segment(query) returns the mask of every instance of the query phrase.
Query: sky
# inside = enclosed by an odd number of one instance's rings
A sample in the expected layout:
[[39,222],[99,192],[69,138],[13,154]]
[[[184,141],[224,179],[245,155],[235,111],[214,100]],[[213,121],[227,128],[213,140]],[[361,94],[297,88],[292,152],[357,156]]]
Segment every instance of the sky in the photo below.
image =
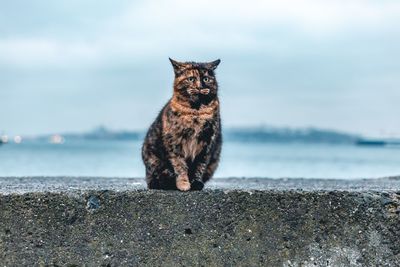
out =
[[150,1],[38,0],[28,1],[16,0],[10,1],[0,0],[0,133],[30,135],[86,131],[102,124],[112,129],[142,130],[147,128],[172,93],[173,71],[167,57],[182,61],[210,61],[218,58],[222,61],[216,72],[220,87],[221,112],[224,127],[252,127],[265,126],[302,128],[315,127],[360,134],[373,137],[400,137],[400,48],[400,2],[387,0],[375,1],[336,0],[218,1],[188,1],[178,0]]

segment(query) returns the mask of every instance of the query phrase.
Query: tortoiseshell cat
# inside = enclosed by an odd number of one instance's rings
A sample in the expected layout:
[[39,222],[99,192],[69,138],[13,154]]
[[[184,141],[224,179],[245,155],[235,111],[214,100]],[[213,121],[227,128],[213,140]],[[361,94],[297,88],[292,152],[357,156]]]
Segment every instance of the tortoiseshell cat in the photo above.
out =
[[221,60],[206,63],[178,62],[170,59],[174,69],[175,77],[172,97],[163,108],[147,132],[142,149],[142,156],[146,169],[146,180],[149,189],[165,189],[186,191],[203,189],[204,185],[212,176],[218,164],[222,143],[219,101],[217,94],[218,86],[214,72]]

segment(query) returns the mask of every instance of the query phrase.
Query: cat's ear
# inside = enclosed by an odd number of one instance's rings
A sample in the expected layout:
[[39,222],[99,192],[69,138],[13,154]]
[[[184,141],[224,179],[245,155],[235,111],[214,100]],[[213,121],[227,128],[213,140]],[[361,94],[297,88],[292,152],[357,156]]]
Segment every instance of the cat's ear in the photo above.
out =
[[185,67],[185,64],[174,60],[170,58],[169,59],[174,69],[175,74],[177,74],[181,72]]
[[211,70],[215,70],[220,63],[222,61],[219,59],[216,60],[208,63],[205,63],[206,68]]

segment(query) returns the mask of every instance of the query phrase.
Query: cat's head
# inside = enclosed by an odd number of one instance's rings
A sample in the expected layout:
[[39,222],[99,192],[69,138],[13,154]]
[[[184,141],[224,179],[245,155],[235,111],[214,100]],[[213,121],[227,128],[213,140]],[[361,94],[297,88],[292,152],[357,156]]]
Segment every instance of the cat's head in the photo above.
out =
[[180,101],[185,101],[190,104],[192,108],[199,108],[202,104],[207,105],[214,99],[217,97],[218,86],[214,72],[220,62],[220,59],[210,62],[203,63],[191,62],[178,62],[170,58],[175,74],[174,87],[174,93]]

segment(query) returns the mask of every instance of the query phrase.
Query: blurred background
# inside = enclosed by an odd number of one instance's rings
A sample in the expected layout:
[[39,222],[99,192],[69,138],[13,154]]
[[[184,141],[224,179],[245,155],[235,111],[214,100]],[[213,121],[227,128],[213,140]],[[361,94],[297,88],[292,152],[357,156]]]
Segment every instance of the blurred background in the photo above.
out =
[[364,178],[400,175],[400,49],[400,3],[394,0],[372,1],[345,0],[210,1],[192,2],[180,0],[156,1],[80,1],[76,0],[50,1],[1,1],[0,21],[0,176],[54,175],[144,177],[144,168],[139,154],[144,133],[172,93],[173,72],[167,57],[182,61],[210,61],[219,58],[223,61],[217,69],[225,140],[220,167],[215,176],[272,177]]

